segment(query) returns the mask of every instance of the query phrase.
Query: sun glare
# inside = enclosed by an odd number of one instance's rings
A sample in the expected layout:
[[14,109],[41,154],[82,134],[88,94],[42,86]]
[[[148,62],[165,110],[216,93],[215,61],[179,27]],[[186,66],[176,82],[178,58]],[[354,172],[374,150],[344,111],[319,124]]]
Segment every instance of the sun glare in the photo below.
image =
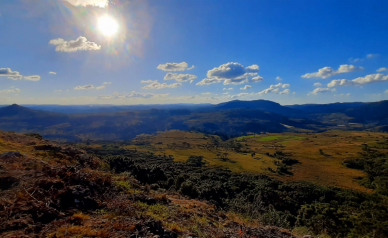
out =
[[104,16],[98,19],[98,28],[100,31],[102,33],[107,36],[111,36],[117,33],[119,26],[116,20],[113,18],[109,16]]

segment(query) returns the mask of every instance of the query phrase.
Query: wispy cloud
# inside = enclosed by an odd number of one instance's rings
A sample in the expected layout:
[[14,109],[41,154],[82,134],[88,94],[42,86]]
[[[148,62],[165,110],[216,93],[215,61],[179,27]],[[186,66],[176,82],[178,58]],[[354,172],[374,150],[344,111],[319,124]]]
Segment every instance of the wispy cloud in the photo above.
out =
[[252,86],[248,85],[243,86],[245,87],[240,88],[240,90],[246,90],[252,88]]
[[233,88],[223,88],[224,92],[226,90],[233,90]]
[[30,81],[38,81],[42,78],[38,75],[32,75],[30,76],[24,76],[23,79]]
[[103,85],[109,85],[113,83],[110,82],[104,82]]
[[22,80],[22,79],[30,81],[38,81],[42,78],[38,75],[34,75],[26,76],[21,75],[18,71],[13,71],[9,68],[0,68],[0,77],[7,77],[8,79],[17,80]]
[[18,88],[11,87],[11,88],[3,90],[0,90],[1,93],[8,93],[6,94],[11,93],[19,93],[21,90]]
[[73,89],[78,90],[88,90],[96,88],[93,86],[95,85],[90,84],[89,85],[77,86]]
[[290,84],[287,84],[279,83],[275,85],[270,85],[270,87],[259,92],[256,94],[260,95],[272,93],[279,94],[289,94],[290,90],[288,89],[286,89],[282,91],[280,91],[280,88],[285,88],[290,87]]
[[56,51],[62,52],[66,52],[71,53],[69,52],[84,51],[93,51],[100,50],[101,46],[93,42],[89,41],[88,41],[86,37],[80,36],[75,40],[65,41],[65,40],[61,38],[50,40],[49,44],[57,46],[56,47]]
[[276,78],[276,80],[281,81],[282,81],[282,77],[281,79],[278,75]]
[[147,83],[149,84],[141,88],[144,89],[155,89],[172,88],[176,88],[182,86],[182,84],[180,83],[166,84],[168,83],[159,83],[158,80],[144,80],[140,82],[143,83]]
[[352,63],[361,62],[365,60],[366,59],[370,59],[375,58],[380,56],[380,54],[368,54],[364,57],[366,58],[349,58],[349,61]]
[[375,71],[377,72],[381,72],[388,71],[388,68],[386,67],[382,67],[377,70]]
[[50,70],[49,74],[54,75],[56,75],[58,73],[51,71]]
[[323,93],[333,92],[337,90],[334,88],[316,88],[316,89],[309,93],[308,95],[312,94],[315,95]]
[[322,87],[322,84],[319,82],[317,82],[313,84],[315,87]]
[[338,70],[334,70],[333,68],[329,67],[325,67],[318,70],[318,72],[313,73],[309,73],[302,75],[302,78],[320,78],[324,79],[338,74],[345,73],[362,70],[364,69],[363,67],[359,67],[357,66],[344,64],[339,66]]

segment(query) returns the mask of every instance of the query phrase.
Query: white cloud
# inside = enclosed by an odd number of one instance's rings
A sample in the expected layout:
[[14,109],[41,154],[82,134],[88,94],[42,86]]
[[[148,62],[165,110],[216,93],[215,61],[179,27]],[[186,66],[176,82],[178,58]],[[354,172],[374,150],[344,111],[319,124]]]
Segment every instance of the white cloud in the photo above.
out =
[[252,86],[248,85],[243,86],[245,87],[240,88],[240,90],[246,90],[252,88]]
[[322,93],[333,92],[337,90],[334,88],[316,88],[315,90],[308,94],[309,95],[311,94],[316,95]]
[[51,71],[50,70],[49,74],[54,75],[56,75],[58,73]]
[[281,92],[278,93],[280,94],[289,94],[290,90],[288,89],[286,89]]
[[13,71],[9,68],[0,68],[0,76],[7,77],[8,79],[17,80],[22,80],[22,79],[30,81],[38,81],[42,78],[38,75],[34,75],[26,76],[21,75],[18,71]]
[[349,93],[345,95],[349,97],[351,94],[352,93]]
[[384,67],[379,68],[376,72],[379,72],[388,71],[388,68]]
[[189,68],[187,68],[187,70],[191,70],[195,68],[195,66],[193,65]]
[[343,73],[353,72],[354,71],[363,70],[364,68],[362,67],[351,65],[344,64],[339,66],[338,70],[334,70],[333,68],[329,67],[325,67],[318,70],[318,72],[312,73],[308,73],[304,75],[302,75],[302,78],[320,78],[324,79],[329,77],[335,75]]
[[287,84],[279,83],[275,85],[270,85],[270,87],[259,92],[256,94],[261,95],[270,93],[283,94],[289,94],[289,89],[286,89],[282,91],[278,90],[281,88],[285,88],[290,87],[290,84]]
[[108,0],[64,0],[75,6],[84,6],[82,7],[90,6],[94,6],[104,8],[108,6],[109,2]]
[[375,82],[383,81],[387,81],[388,79],[388,75],[378,74],[371,74],[364,77],[359,77],[355,79],[352,80],[342,79],[333,80],[326,86],[330,87],[343,86],[358,86]]
[[88,85],[81,86],[77,86],[73,89],[78,90],[85,90],[94,89],[95,88],[94,85],[90,84]]
[[233,88],[223,88],[224,92],[226,90],[233,90]]
[[11,88],[3,90],[0,90],[0,93],[19,93],[21,90],[17,88],[11,87]]
[[23,79],[30,81],[38,81],[42,78],[38,75],[32,75],[30,76],[24,76]]
[[379,54],[369,54],[368,53],[367,58],[374,58],[379,56]]
[[96,90],[100,90],[105,88],[105,86],[104,85],[96,87]]
[[231,97],[232,99],[245,96],[249,95],[249,93],[240,93],[238,94],[232,95]]
[[187,69],[188,65],[186,62],[182,62],[180,63],[173,63],[159,64],[156,68],[164,71],[185,71]]
[[255,76],[257,77],[253,77],[251,80],[251,82],[259,82],[264,80],[263,77],[259,76]]
[[197,77],[196,75],[190,74],[184,74],[170,73],[170,72],[165,75],[164,80],[176,80],[178,82],[188,82],[192,83]]
[[113,83],[110,82],[104,82],[103,85],[109,85]]
[[384,92],[388,94],[388,90],[387,90]]
[[317,82],[313,84],[313,86],[318,87],[322,87],[322,84],[319,82]]
[[281,81],[282,81],[282,77],[281,79],[278,75],[276,78],[276,80]]
[[180,83],[166,84],[168,83],[159,83],[158,80],[147,80],[145,81],[141,81],[141,83],[147,83],[149,84],[141,88],[144,89],[155,89],[172,88],[176,88],[182,86],[182,84]]
[[1,76],[6,77],[13,80],[19,80],[23,78],[23,76],[17,71],[13,71],[9,68],[0,68],[0,78]]
[[89,41],[88,41],[86,37],[80,36],[75,40],[65,41],[65,40],[61,38],[50,40],[49,44],[57,46],[56,47],[56,51],[65,52],[87,51],[96,50],[100,50],[101,46],[93,42]]
[[207,77],[195,85],[206,85],[223,82],[224,85],[233,84],[240,84],[248,82],[249,78],[252,77],[257,76],[252,82],[262,81],[262,77],[258,76],[259,66],[255,64],[244,68],[242,64],[235,62],[230,62],[219,66],[212,69],[207,72]]
[[200,93],[203,95],[211,95],[211,92],[203,92],[205,93]]

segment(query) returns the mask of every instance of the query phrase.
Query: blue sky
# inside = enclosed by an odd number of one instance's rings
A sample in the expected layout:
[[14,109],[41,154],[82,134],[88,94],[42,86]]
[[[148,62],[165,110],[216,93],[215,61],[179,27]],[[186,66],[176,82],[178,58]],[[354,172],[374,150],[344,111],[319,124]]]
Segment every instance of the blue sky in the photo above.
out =
[[[388,2],[383,0],[328,0],[322,1],[300,0],[290,1],[284,0],[248,1],[156,0],[142,1],[120,0],[44,0],[36,1],[1,0],[0,5],[0,104],[137,104],[190,103],[217,103],[237,99],[243,100],[264,99],[276,101],[282,104],[321,103],[351,101],[375,101],[388,99],[388,19],[387,15]],[[109,32],[117,26],[116,33]]]

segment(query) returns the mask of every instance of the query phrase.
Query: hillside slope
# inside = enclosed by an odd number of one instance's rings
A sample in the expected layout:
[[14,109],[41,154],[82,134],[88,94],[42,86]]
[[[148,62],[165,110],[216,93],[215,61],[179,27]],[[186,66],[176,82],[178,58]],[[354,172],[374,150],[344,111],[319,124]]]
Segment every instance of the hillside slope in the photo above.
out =
[[0,133],[0,237],[166,237],[272,237],[277,238],[295,237],[286,230],[274,227],[262,226],[257,222],[250,222],[237,215],[230,213],[226,213],[209,203],[185,198],[177,193],[169,193],[152,190],[149,185],[144,186],[127,174],[115,174],[110,172],[105,162],[72,146],[63,146],[43,140],[37,135],[32,134],[28,136],[11,133]]

